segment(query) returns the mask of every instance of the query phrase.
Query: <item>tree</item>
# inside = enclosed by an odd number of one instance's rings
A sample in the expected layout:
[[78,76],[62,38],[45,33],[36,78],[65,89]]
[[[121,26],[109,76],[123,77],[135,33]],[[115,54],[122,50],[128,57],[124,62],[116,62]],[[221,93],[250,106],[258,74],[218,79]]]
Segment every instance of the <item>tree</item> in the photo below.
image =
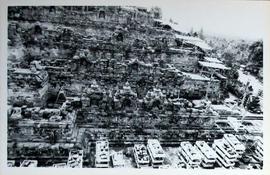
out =
[[192,37],[192,34],[193,36],[194,30],[192,27],[189,33]]
[[193,35],[194,37],[198,37],[198,33],[196,32],[194,32]]
[[198,37],[203,40],[205,39],[203,29],[202,27],[199,32]]
[[263,67],[263,43],[260,39],[260,41],[257,41],[252,44],[249,48],[249,57],[248,55],[249,61],[250,61],[254,64],[259,67]]
[[155,19],[161,19],[162,17],[162,11],[160,7],[152,7],[150,11],[153,15]]
[[263,91],[261,90],[258,91],[258,96],[261,97],[263,97]]

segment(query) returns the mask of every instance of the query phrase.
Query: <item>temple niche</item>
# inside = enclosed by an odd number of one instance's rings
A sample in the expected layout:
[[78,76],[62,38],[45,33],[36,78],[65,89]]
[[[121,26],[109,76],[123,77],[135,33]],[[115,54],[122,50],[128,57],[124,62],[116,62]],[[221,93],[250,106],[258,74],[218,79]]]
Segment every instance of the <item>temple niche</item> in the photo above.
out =
[[60,88],[60,89],[56,98],[55,104],[61,105],[62,104],[66,101],[67,97],[66,98],[66,94],[64,90],[65,89]]
[[100,10],[98,16],[100,18],[105,19],[106,15],[104,10]]
[[122,42],[124,38],[123,34],[124,33],[120,32],[116,35],[116,40],[119,41],[121,41]]
[[131,88],[128,82],[126,82],[124,86],[120,89],[117,90],[114,96],[114,100],[115,106],[117,109],[136,109],[136,105],[137,95]]
[[39,25],[35,25],[34,30],[34,34],[42,34],[42,29]]
[[97,60],[96,54],[97,56],[96,51],[90,51],[89,49],[83,48],[82,49],[78,49],[74,55],[72,61],[72,67],[71,65],[72,70],[82,71],[89,72],[93,72],[98,59]]
[[139,63],[138,59],[133,59],[129,61],[128,66],[128,72],[131,73],[138,73],[139,69]]
[[156,88],[151,89],[153,90],[148,91],[144,99],[143,100],[146,105],[146,107],[150,110],[154,108],[161,109],[163,108],[163,103],[166,96],[161,90],[162,89]]
[[102,104],[101,103],[103,98],[104,93],[105,93],[103,89],[101,89],[101,87],[97,84],[96,80],[93,80],[91,85],[88,89],[87,87],[84,92],[85,92],[86,98],[84,102],[83,103],[84,106],[95,107],[93,106],[98,107]]

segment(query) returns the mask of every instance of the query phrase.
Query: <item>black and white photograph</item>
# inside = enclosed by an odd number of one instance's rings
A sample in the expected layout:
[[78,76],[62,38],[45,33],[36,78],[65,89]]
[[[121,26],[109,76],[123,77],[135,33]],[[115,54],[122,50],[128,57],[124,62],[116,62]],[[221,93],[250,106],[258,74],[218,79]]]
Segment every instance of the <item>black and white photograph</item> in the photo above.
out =
[[7,52],[6,63],[6,96],[6,110],[0,112],[7,122],[6,133],[6,167],[67,168],[88,168],[90,173],[93,168],[155,170],[159,169],[212,170],[262,170],[264,166],[264,105],[264,71],[264,38],[262,4],[252,2],[241,4],[234,1],[228,4],[217,4],[181,1],[173,5],[121,5],[91,5],[13,5],[7,6],[6,41]]

